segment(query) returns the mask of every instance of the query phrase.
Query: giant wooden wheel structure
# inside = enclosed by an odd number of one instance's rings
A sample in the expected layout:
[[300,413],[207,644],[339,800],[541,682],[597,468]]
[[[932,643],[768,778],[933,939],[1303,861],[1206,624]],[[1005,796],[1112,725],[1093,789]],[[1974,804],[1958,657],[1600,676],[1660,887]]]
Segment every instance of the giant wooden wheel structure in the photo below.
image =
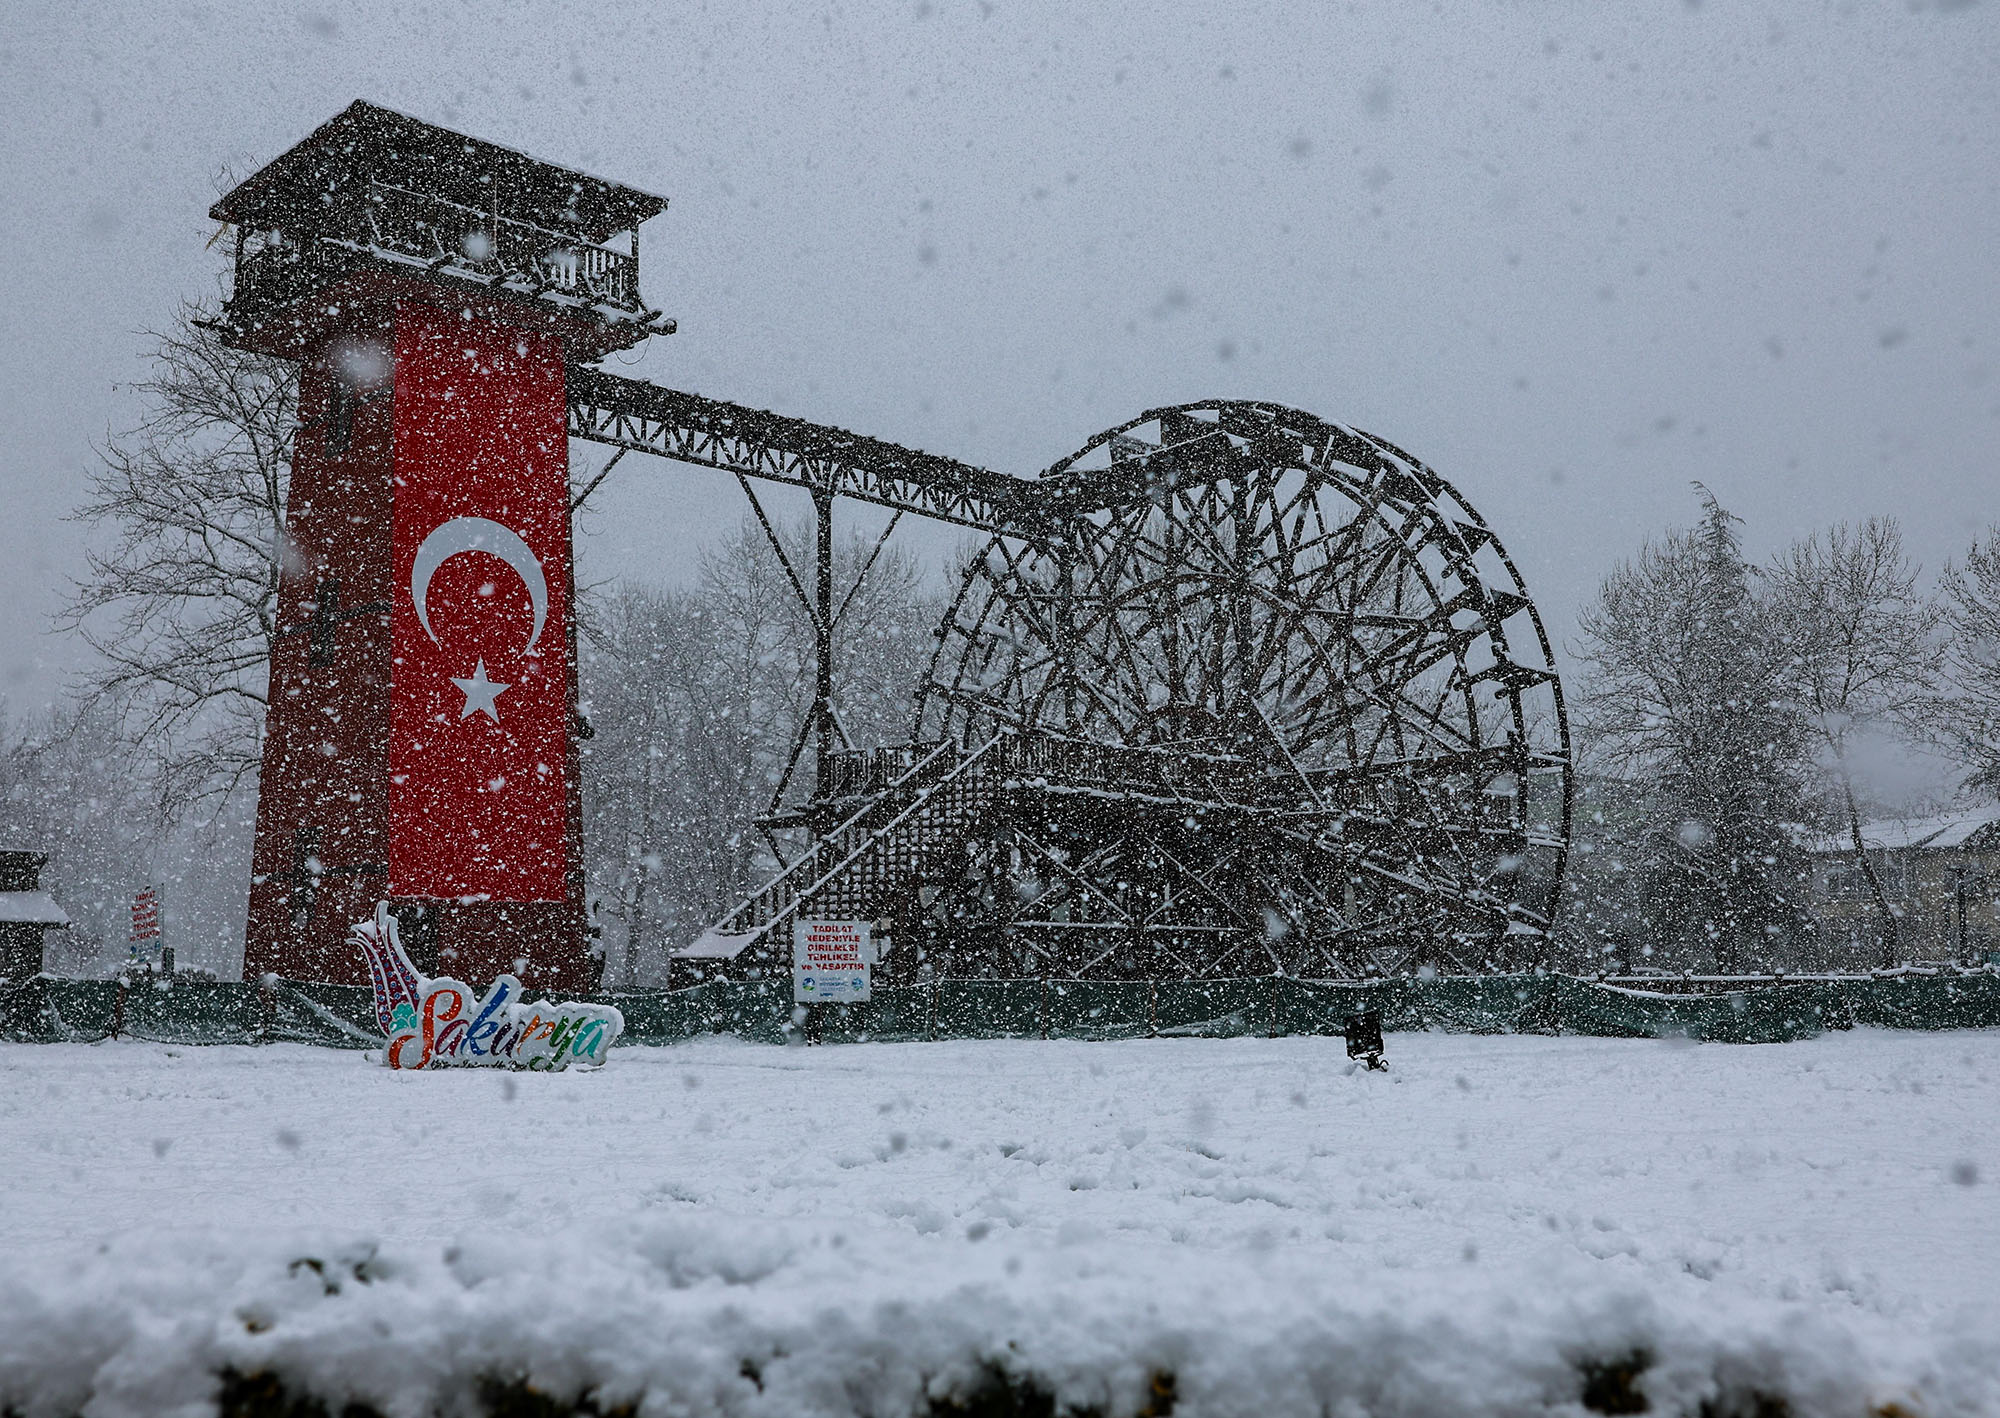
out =
[[1050,471],[1143,469],[1130,498],[1071,517],[1042,542],[999,533],[967,569],[918,708],[918,738],[970,747],[1003,735],[1036,748],[1042,764],[1006,775],[984,820],[966,819],[966,870],[933,887],[920,921],[926,949],[959,970],[1098,975],[1364,974],[1430,968],[1457,973],[1524,967],[1538,958],[1564,854],[1569,772],[1562,700],[1545,635],[1515,568],[1482,520],[1432,471],[1385,442],[1276,405],[1226,402],[1153,411],[1098,436]]
[[[862,753],[837,749],[830,705],[815,710],[821,744],[811,801],[771,820],[811,830],[808,845],[687,952],[740,969],[778,968],[798,918],[870,919],[893,943],[882,964],[888,977],[1135,978],[1498,972],[1540,964],[1566,851],[1572,783],[1564,703],[1544,629],[1515,566],[1483,519],[1436,473],[1388,442],[1283,406],[1226,400],[1150,411],[1098,436],[1030,482],[951,465],[925,506],[864,477],[878,462],[864,439],[853,485],[867,499],[981,528],[990,538],[966,568],[914,709],[911,743]],[[822,632],[821,695],[827,694],[832,601],[792,576]],[[824,569],[832,496],[816,489]]]
[[[680,956],[731,973],[783,969],[798,919],[869,919],[887,936],[890,979],[929,974],[1093,978],[1511,971],[1541,961],[1566,849],[1571,773],[1563,700],[1543,628],[1516,569],[1483,519],[1437,474],[1387,442],[1290,408],[1234,400],[1153,410],[1101,434],[1036,477],[1009,475],[840,430],[617,376],[592,365],[673,326],[640,292],[638,227],[666,201],[358,101],[229,194],[211,212],[236,234],[236,284],[218,327],[231,342],[301,364],[303,425],[287,536],[315,551],[279,588],[293,639],[275,660],[249,948],[261,967],[326,972],[346,949],[343,924],[386,889],[435,942],[504,962],[526,931],[561,971],[584,963],[575,713],[561,714],[564,679],[523,663],[508,685],[410,668],[435,648],[416,579],[402,621],[409,558],[454,507],[452,528],[536,512],[535,635],[550,596],[539,558],[568,574],[566,522],[610,468],[570,496],[557,398],[571,437],[735,474],[754,505],[816,632],[814,697],[766,819],[778,868]],[[831,518],[844,498],[916,515],[985,534],[946,619],[906,745],[861,752],[845,739],[833,701],[835,628]],[[450,713],[395,706],[406,695],[480,692],[496,755],[528,724],[539,737],[503,803],[504,773],[444,792]],[[816,513],[815,565],[796,567],[753,492],[758,482],[805,491]],[[362,380],[349,347],[380,354]],[[778,854],[779,831],[805,840]]]

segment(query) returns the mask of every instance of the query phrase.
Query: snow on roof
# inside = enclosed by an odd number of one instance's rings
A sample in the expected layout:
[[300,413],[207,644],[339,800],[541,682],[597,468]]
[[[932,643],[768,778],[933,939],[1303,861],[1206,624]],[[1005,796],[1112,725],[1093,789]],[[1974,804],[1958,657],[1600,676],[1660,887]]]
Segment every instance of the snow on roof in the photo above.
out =
[[638,224],[666,209],[666,199],[529,156],[513,149],[446,129],[359,99],[215,202],[210,218],[231,224],[291,224],[298,213],[320,209],[326,195],[356,183],[385,181],[562,231],[582,228],[596,241]]
[[[1903,819],[1886,819],[1862,824],[1862,835],[1867,848],[1883,850],[1939,850],[2000,845],[2000,830],[1986,831],[2000,823],[2000,805],[1989,805],[1955,812]],[[1843,832],[1815,838],[1810,850],[1828,853],[1852,851],[1851,838]],[[1990,840],[1975,842],[1979,836]]]
[[38,891],[0,892],[0,923],[20,923],[65,926],[71,924],[70,919],[49,894]]
[[734,934],[711,931],[706,932],[694,942],[671,952],[673,958],[690,959],[736,959],[759,935],[755,932]]
[[[1962,815],[1936,835],[1926,840],[1922,845],[1933,848],[1952,848],[1966,846],[1972,837],[1985,835],[1982,830],[2000,821],[2000,807]],[[1991,844],[1981,841],[1982,846]]]

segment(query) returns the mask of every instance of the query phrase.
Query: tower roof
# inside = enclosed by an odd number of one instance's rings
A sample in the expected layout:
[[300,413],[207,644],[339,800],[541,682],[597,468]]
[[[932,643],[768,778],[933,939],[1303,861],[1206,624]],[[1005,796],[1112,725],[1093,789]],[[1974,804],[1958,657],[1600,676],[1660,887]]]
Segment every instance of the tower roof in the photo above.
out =
[[513,149],[448,130],[359,99],[221,198],[209,212],[212,219],[242,226],[287,226],[323,208],[329,195],[362,182],[377,181],[599,241],[664,211],[667,199],[527,156]]

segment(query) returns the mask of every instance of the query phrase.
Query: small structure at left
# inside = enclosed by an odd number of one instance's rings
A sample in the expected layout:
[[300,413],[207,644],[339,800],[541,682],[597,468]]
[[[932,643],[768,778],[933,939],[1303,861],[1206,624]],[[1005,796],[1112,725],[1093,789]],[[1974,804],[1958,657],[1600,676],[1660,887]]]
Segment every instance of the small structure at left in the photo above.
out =
[[40,873],[49,858],[36,851],[0,849],[0,983],[16,982],[41,973],[45,966],[44,935],[48,929],[69,927],[70,917],[40,885]]

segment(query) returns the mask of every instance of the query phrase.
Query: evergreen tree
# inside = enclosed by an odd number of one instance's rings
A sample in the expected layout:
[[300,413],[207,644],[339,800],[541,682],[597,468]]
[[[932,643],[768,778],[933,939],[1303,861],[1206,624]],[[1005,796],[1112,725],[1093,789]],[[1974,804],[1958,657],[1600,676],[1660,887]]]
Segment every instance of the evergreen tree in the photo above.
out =
[[1580,656],[1590,668],[1583,695],[1584,720],[1606,765],[1646,788],[1631,842],[1644,932],[1676,963],[1730,973],[1776,962],[1794,953],[1807,931],[1804,860],[1795,838],[1805,815],[1803,782],[1808,746],[1801,714],[1785,699],[1786,656],[1755,569],[1743,557],[1737,520],[1701,485],[1701,523],[1647,543],[1635,559],[1615,569],[1584,616]]

